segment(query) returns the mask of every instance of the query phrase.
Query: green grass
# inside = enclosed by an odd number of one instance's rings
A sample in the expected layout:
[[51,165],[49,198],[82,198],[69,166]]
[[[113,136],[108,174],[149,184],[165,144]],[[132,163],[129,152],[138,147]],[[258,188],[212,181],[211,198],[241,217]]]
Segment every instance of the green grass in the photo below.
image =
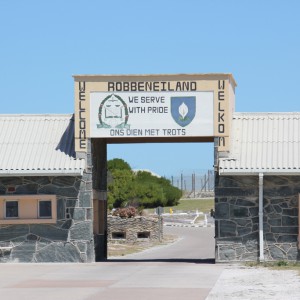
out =
[[211,209],[214,209],[214,199],[212,198],[208,199],[202,199],[184,200],[180,200],[179,204],[177,206],[167,207],[164,208],[165,213],[169,212],[170,208],[172,208],[174,212],[176,210],[187,211],[196,210],[207,213],[208,211],[209,213]]

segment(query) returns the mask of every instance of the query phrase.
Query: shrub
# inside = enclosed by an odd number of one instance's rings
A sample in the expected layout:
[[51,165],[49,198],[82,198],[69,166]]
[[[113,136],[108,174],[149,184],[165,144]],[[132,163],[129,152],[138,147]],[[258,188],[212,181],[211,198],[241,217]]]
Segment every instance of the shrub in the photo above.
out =
[[288,264],[288,262],[283,260],[281,260],[277,262],[277,266],[280,267],[287,266]]
[[118,216],[122,218],[128,218],[135,217],[137,212],[135,208],[133,207],[126,207],[124,208],[118,208],[113,212],[113,216]]

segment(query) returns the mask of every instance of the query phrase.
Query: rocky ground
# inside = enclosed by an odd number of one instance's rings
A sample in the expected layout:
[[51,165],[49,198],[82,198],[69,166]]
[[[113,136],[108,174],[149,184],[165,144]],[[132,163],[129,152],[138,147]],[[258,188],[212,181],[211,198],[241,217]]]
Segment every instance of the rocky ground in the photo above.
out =
[[236,299],[240,300],[257,299],[261,300],[264,299],[293,300],[300,299],[300,282],[299,271],[293,270],[276,270],[264,267],[228,266],[222,273],[206,300],[213,300],[217,299],[224,300],[232,300]]

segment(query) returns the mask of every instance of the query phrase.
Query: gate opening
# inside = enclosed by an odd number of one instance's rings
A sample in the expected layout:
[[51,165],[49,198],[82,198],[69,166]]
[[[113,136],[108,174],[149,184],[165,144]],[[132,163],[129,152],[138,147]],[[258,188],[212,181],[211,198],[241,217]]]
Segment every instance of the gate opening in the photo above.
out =
[[93,227],[96,261],[107,260],[107,145],[111,144],[158,143],[214,143],[214,162],[219,154],[229,152],[232,114],[234,110],[234,101],[235,81],[231,74],[179,74],[175,75],[74,75],[75,85],[75,146],[76,156],[86,158],[86,171],[92,178],[93,217],[94,223]]
[[[214,208],[213,189],[213,180],[214,148],[212,143],[165,143],[147,144],[134,144],[108,145],[108,161],[118,158],[129,164],[134,175],[140,172],[148,173],[155,177],[167,179],[171,185],[183,193],[180,202],[183,207],[174,205],[162,207],[153,207],[139,210],[139,199],[132,201],[128,200],[123,206],[129,206],[134,205],[137,209],[137,215],[131,218],[112,216],[117,211],[112,212],[108,205],[107,257],[109,260],[122,259],[149,260],[210,260],[214,260],[214,226],[213,219],[210,214],[210,210]],[[153,250],[127,256],[128,253],[149,249]],[[210,167],[212,172],[201,170],[201,166]],[[108,177],[108,184],[112,184],[113,179],[111,173]],[[154,248],[158,246],[168,246],[167,248],[163,247]],[[138,154],[139,159],[135,159]],[[209,202],[210,207],[206,207]],[[199,197],[205,197],[200,200]],[[166,250],[172,248],[172,251]]]

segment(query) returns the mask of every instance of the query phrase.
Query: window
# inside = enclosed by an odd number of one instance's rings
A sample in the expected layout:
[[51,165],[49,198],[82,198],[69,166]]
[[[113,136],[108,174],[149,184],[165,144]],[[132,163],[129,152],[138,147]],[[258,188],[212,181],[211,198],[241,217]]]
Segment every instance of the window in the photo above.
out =
[[18,218],[19,216],[19,210],[18,201],[5,201],[5,218]]
[[52,216],[52,202],[49,200],[40,200],[39,203],[39,212],[38,214],[39,218],[51,218]]
[[148,231],[144,232],[138,232],[137,234],[137,238],[150,238],[150,232]]
[[126,237],[126,233],[124,232],[112,232],[112,239],[125,239]]
[[52,224],[57,222],[57,200],[55,195],[37,194],[33,195],[0,195],[0,225],[9,224]]

